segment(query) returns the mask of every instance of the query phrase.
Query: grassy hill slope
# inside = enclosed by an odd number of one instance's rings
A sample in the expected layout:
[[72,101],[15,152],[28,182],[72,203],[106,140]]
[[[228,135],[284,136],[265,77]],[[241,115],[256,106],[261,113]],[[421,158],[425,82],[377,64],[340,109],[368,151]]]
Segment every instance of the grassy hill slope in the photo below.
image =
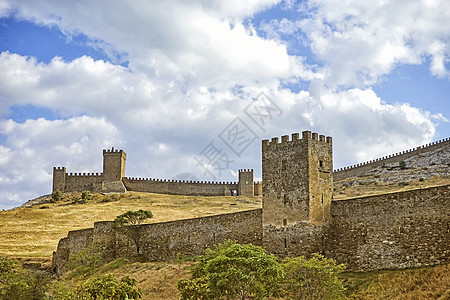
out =
[[198,217],[217,214],[234,212],[252,209],[261,207],[261,198],[231,197],[203,197],[153,194],[147,193],[128,192],[121,195],[106,195],[94,194],[91,200],[83,204],[74,204],[77,200],[81,199],[81,193],[76,193],[65,196],[61,203],[35,205],[29,208],[22,207],[11,210],[0,212],[0,256],[8,256],[14,258],[33,258],[33,260],[50,260],[59,240],[67,235],[68,231],[73,230],[93,227],[93,223],[99,221],[112,221],[117,216],[129,210],[151,210],[155,218],[149,219],[147,223],[151,223]]

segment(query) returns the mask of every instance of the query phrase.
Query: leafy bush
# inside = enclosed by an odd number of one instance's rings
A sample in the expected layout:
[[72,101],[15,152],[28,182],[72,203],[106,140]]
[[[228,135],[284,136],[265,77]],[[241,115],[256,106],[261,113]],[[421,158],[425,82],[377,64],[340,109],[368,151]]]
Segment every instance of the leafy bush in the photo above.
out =
[[399,162],[399,166],[401,170],[402,169],[403,170],[407,168],[406,166],[406,162],[402,160],[402,161]]
[[91,199],[92,197],[92,196],[90,192],[91,191],[83,191],[82,194],[81,198],[83,199],[81,200],[87,201]]
[[245,245],[241,245],[231,241],[227,241],[218,245],[213,249],[207,249],[199,264],[193,270],[191,279],[186,279],[178,281],[178,289],[180,292],[181,299],[244,299],[248,297],[253,297],[256,299],[264,299],[270,296],[278,296],[281,294],[280,283],[284,273],[282,268],[278,263],[276,257],[266,252],[263,248],[249,244]]
[[101,201],[101,202],[105,203],[106,202],[114,202],[119,200],[124,197],[126,196],[122,194],[108,194],[110,195],[105,195]]
[[140,290],[137,286],[136,280],[127,276],[123,277],[119,282],[113,274],[107,274],[100,277],[98,276],[92,279],[85,281],[84,286],[84,291],[89,298],[87,299],[116,299],[121,300],[130,299],[138,299],[143,297]]
[[49,275],[45,271],[37,270],[28,271],[17,268],[17,263],[6,257],[0,257],[0,281],[3,283],[0,287],[0,299],[45,299],[45,291],[47,286],[50,281]]
[[313,254],[312,259],[307,259],[302,256],[293,258],[286,258],[283,262],[284,271],[286,272],[285,287],[288,295],[293,299],[309,299],[313,300],[318,299],[345,299],[345,289],[342,283],[337,276],[344,271],[345,267],[343,264],[337,265],[333,259],[328,259],[319,254]]
[[51,202],[53,203],[58,202],[62,200],[63,193],[59,190],[52,192],[52,200]]

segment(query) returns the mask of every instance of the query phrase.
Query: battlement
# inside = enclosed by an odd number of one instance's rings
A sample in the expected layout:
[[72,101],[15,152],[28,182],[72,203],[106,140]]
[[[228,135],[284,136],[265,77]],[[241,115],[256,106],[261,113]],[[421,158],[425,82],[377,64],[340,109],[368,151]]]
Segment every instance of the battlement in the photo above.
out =
[[124,153],[124,151],[120,149],[121,150],[116,149],[115,150],[113,146],[111,149],[104,149],[103,151],[104,155],[106,153]]
[[251,169],[239,169],[238,172],[241,173],[247,173],[252,172],[255,170]]
[[302,138],[300,139],[299,133],[292,133],[291,135],[291,139],[289,139],[289,135],[287,135],[281,136],[281,142],[279,142],[279,138],[277,137],[273,137],[269,142],[269,139],[264,140],[262,141],[262,145],[263,149],[267,149],[269,147],[277,147],[286,145],[304,140],[314,140],[320,142],[332,144],[332,137],[327,136],[323,135],[319,135],[318,133],[313,133],[310,131],[303,131],[302,134]]
[[53,167],[53,170],[56,171],[64,171],[65,173],[66,168],[64,167]]
[[[333,171],[337,180],[343,179],[349,176],[355,176],[354,172],[358,172],[358,170],[364,171],[369,168],[376,167],[380,166],[386,163],[392,163],[401,161],[415,155],[433,150],[447,145],[448,143],[450,146],[450,138],[446,138],[410,149],[385,156],[364,162],[349,166],[337,169]],[[348,176],[345,175],[348,173]]]
[[104,174],[100,173],[66,173],[66,176],[69,177],[100,177]]
[[130,181],[148,181],[152,182],[169,183],[173,183],[194,184],[200,184],[219,185],[236,185],[239,183],[235,182],[223,182],[207,181],[203,181],[183,180],[163,179],[150,178],[132,177],[126,177],[124,178]]

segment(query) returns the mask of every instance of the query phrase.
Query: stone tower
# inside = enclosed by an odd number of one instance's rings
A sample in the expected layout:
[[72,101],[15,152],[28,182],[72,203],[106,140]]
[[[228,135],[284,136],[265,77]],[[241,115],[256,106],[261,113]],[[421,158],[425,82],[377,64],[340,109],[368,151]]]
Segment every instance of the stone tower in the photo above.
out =
[[329,219],[332,196],[333,179],[332,174],[332,139],[309,131],[303,131],[301,140],[298,133],[293,133],[291,141],[287,135],[282,136],[280,144],[277,138],[262,141],[262,171],[263,193],[263,237],[264,243],[268,250],[279,255],[301,255],[305,253],[320,252],[322,240],[321,229],[322,225]]
[[52,192],[58,191],[64,192],[65,190],[66,168],[64,167],[54,167],[53,170],[53,179]]
[[238,170],[239,174],[238,189],[238,195],[248,196],[253,197],[254,195],[254,170],[252,169],[242,169]]
[[115,150],[113,146],[111,150],[103,150],[103,181],[121,181],[124,176],[125,178],[125,171],[126,153],[122,150]]

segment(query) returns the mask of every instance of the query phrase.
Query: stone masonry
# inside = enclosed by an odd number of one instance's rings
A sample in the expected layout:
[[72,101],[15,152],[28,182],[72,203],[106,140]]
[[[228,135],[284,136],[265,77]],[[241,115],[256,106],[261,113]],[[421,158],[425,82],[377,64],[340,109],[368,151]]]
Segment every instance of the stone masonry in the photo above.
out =
[[[170,260],[177,254],[200,255],[204,249],[227,239],[234,239],[241,243],[251,243],[264,246],[268,251],[280,257],[305,255],[309,256],[313,253],[320,253],[346,265],[349,271],[362,271],[386,268],[399,268],[450,263],[450,185],[379,195],[332,201],[333,178],[332,165],[332,138],[304,131],[300,140],[298,133],[282,137],[280,143],[277,138],[262,141],[262,178],[263,208],[257,210],[170,222],[142,225],[141,247],[143,256],[155,260]],[[67,237],[60,240],[53,258],[54,269],[59,274],[63,273],[70,254],[95,245],[100,245],[102,254],[107,261],[123,256],[136,255],[132,241],[111,229],[111,222],[97,222],[94,228],[69,232]],[[253,171],[243,170],[240,177],[248,182],[240,187],[243,194],[253,178]],[[64,186],[63,167],[54,175],[54,188]],[[254,193],[261,187],[259,183],[253,185]],[[239,183],[234,186],[239,190]]]
[[65,167],[53,167],[53,186],[52,191],[73,192],[91,191],[92,192],[119,192],[132,191],[183,195],[224,196],[240,195],[253,197],[262,195],[260,183],[254,182],[253,169],[245,170],[239,170],[239,182],[233,182],[188,181],[182,180],[168,180],[144,178],[125,177],[125,173],[126,153],[122,150],[103,150],[103,173],[67,173]]

